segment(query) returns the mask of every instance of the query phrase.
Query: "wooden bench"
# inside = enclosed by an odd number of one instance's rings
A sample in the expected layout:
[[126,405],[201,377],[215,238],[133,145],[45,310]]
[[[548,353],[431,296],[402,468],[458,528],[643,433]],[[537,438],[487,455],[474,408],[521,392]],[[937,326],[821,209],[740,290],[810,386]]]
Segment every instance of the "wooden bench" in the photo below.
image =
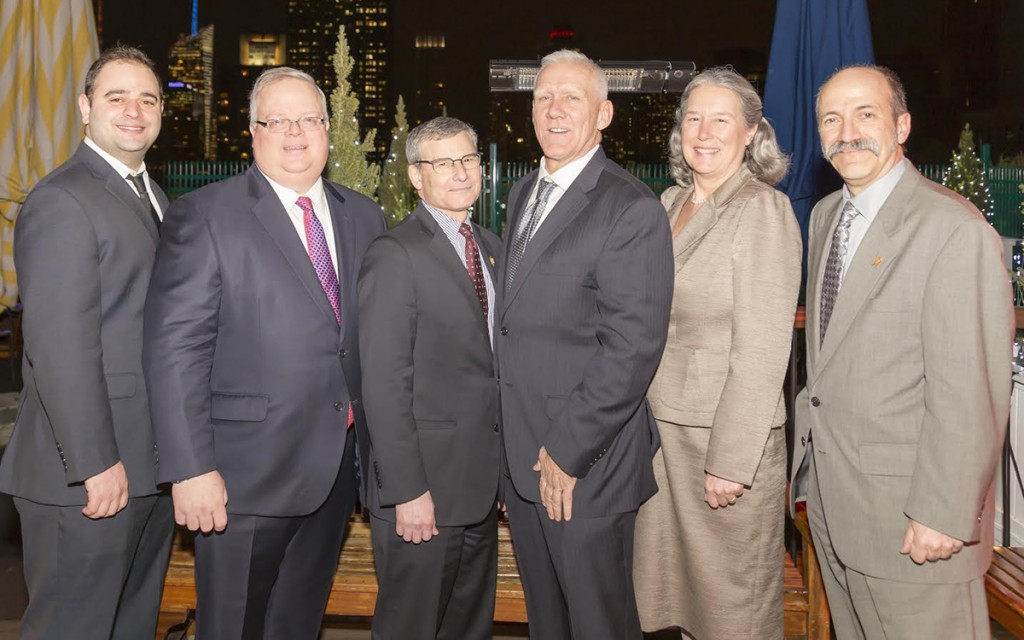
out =
[[1024,639],[1024,547],[995,547],[992,562],[985,577],[986,593],[990,617],[995,620],[1018,639]]
[[[795,521],[803,539],[803,550],[796,562],[786,552],[784,610],[786,640],[828,640],[830,627],[827,605],[805,516],[802,512]],[[377,590],[369,524],[358,515],[353,517],[348,536],[343,546],[335,579],[326,610],[326,615],[368,617],[373,614]],[[187,610],[195,607],[196,597],[194,582],[194,552],[191,535],[179,528],[175,537],[161,605],[161,627],[156,638],[163,639],[167,624],[182,620]],[[498,580],[494,621],[508,623],[525,623],[527,619],[523,592],[507,523],[501,523],[499,530]]]

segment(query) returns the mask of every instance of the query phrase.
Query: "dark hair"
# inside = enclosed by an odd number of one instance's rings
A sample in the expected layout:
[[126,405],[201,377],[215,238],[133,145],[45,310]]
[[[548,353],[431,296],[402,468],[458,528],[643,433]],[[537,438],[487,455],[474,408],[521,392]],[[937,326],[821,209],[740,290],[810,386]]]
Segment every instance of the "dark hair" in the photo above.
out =
[[136,64],[146,67],[152,72],[157,81],[158,87],[162,87],[160,78],[152,59],[139,48],[118,44],[103,51],[88,69],[85,79],[84,93],[91,102],[95,81],[103,67],[112,62],[120,62]]

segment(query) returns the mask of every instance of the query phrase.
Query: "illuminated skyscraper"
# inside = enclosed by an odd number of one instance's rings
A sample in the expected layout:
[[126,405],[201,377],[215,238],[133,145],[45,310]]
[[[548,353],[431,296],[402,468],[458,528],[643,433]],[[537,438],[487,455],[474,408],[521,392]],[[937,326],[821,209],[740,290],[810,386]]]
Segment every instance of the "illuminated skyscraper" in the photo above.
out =
[[390,128],[390,94],[388,88],[389,64],[388,46],[390,42],[389,4],[388,0],[288,0],[289,19],[287,37],[287,64],[311,74],[328,96],[337,84],[333,64],[339,28],[343,23],[355,66],[350,79],[352,88],[360,101],[360,121],[363,129],[376,128],[378,153],[382,156],[386,151]]
[[162,141],[162,147],[168,157],[181,160],[194,159],[216,160],[216,134],[213,109],[213,59],[214,27],[210,25],[200,29],[192,35],[183,36],[169,49]]

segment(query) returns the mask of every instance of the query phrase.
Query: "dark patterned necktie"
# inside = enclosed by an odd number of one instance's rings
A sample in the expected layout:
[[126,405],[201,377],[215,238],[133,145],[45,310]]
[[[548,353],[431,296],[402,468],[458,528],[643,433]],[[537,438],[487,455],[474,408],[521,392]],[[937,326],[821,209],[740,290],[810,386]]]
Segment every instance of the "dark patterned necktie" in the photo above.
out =
[[482,310],[485,323],[488,315],[488,305],[487,292],[479,250],[470,225],[464,222],[460,225],[459,232],[465,239],[466,269],[474,285]]
[[820,299],[819,328],[820,326],[819,347],[823,342],[824,338],[841,284],[843,264],[849,248],[850,227],[853,219],[859,213],[851,201],[847,201],[842,211],[840,219],[833,234],[830,248],[823,276]]
[[135,186],[140,198],[150,214],[155,224],[158,234],[161,227],[161,221],[157,213],[149,196],[144,177],[140,174],[130,174],[125,177]]
[[539,220],[545,209],[548,200],[557,185],[548,178],[543,178],[541,182],[538,194],[535,200],[526,212],[520,224],[513,242],[508,260],[506,280],[506,291],[510,290],[516,272],[525,252],[526,247],[536,230]]

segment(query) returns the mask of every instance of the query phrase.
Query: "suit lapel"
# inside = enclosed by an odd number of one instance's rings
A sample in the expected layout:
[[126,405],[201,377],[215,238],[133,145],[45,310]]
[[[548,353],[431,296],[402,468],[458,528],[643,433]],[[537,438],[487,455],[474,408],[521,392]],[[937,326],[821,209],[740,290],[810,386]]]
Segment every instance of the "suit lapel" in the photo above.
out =
[[[568,227],[590,202],[588,192],[594,188],[607,160],[600,147],[597,152],[551,210],[528,244],[516,272],[515,280],[504,301],[503,312],[510,306],[540,257],[561,233]],[[536,179],[536,174],[532,182],[523,189],[523,202],[528,201],[528,196]],[[510,245],[506,245],[507,255],[510,251]]]
[[[307,291],[331,323],[336,323],[336,318],[305,248],[277,195],[259,172],[254,164],[249,170],[250,196],[256,199],[252,211],[271,237]],[[335,222],[335,236],[339,227]],[[342,261],[339,254],[339,266]]]
[[[124,205],[128,210],[132,211],[150,236],[155,247],[159,239],[157,228],[143,202],[128,183],[124,176],[120,176],[110,164],[84,142],[76,150],[76,157],[87,166],[96,177],[105,181],[105,190]],[[161,190],[159,196],[164,197]]]
[[[430,253],[458,291],[460,297],[467,306],[468,311],[480,320],[477,325],[485,337],[487,330],[480,303],[473,284],[466,267],[460,260],[458,254],[447,236],[434,219],[430,213],[421,205],[413,212],[412,216],[423,228],[425,233],[430,236],[428,246]],[[481,251],[481,259],[483,259],[483,252],[482,243],[478,241],[478,247]]]
[[908,207],[910,195],[919,174],[911,167],[907,167],[906,172],[879,211],[860,244],[841,286],[818,359],[815,375],[820,374],[848,332],[879,281],[895,262],[907,239],[899,234]]
[[[338,267],[338,277],[340,293],[342,342],[348,334],[348,328],[355,326],[357,299],[356,283],[359,265],[355,263],[355,250],[354,223],[346,211],[343,195],[330,183],[325,180],[323,185],[331,216]],[[351,319],[353,323],[346,323],[346,319]],[[322,297],[326,302],[326,293]],[[332,309],[330,318],[334,318]],[[327,308],[331,308],[328,301]]]

